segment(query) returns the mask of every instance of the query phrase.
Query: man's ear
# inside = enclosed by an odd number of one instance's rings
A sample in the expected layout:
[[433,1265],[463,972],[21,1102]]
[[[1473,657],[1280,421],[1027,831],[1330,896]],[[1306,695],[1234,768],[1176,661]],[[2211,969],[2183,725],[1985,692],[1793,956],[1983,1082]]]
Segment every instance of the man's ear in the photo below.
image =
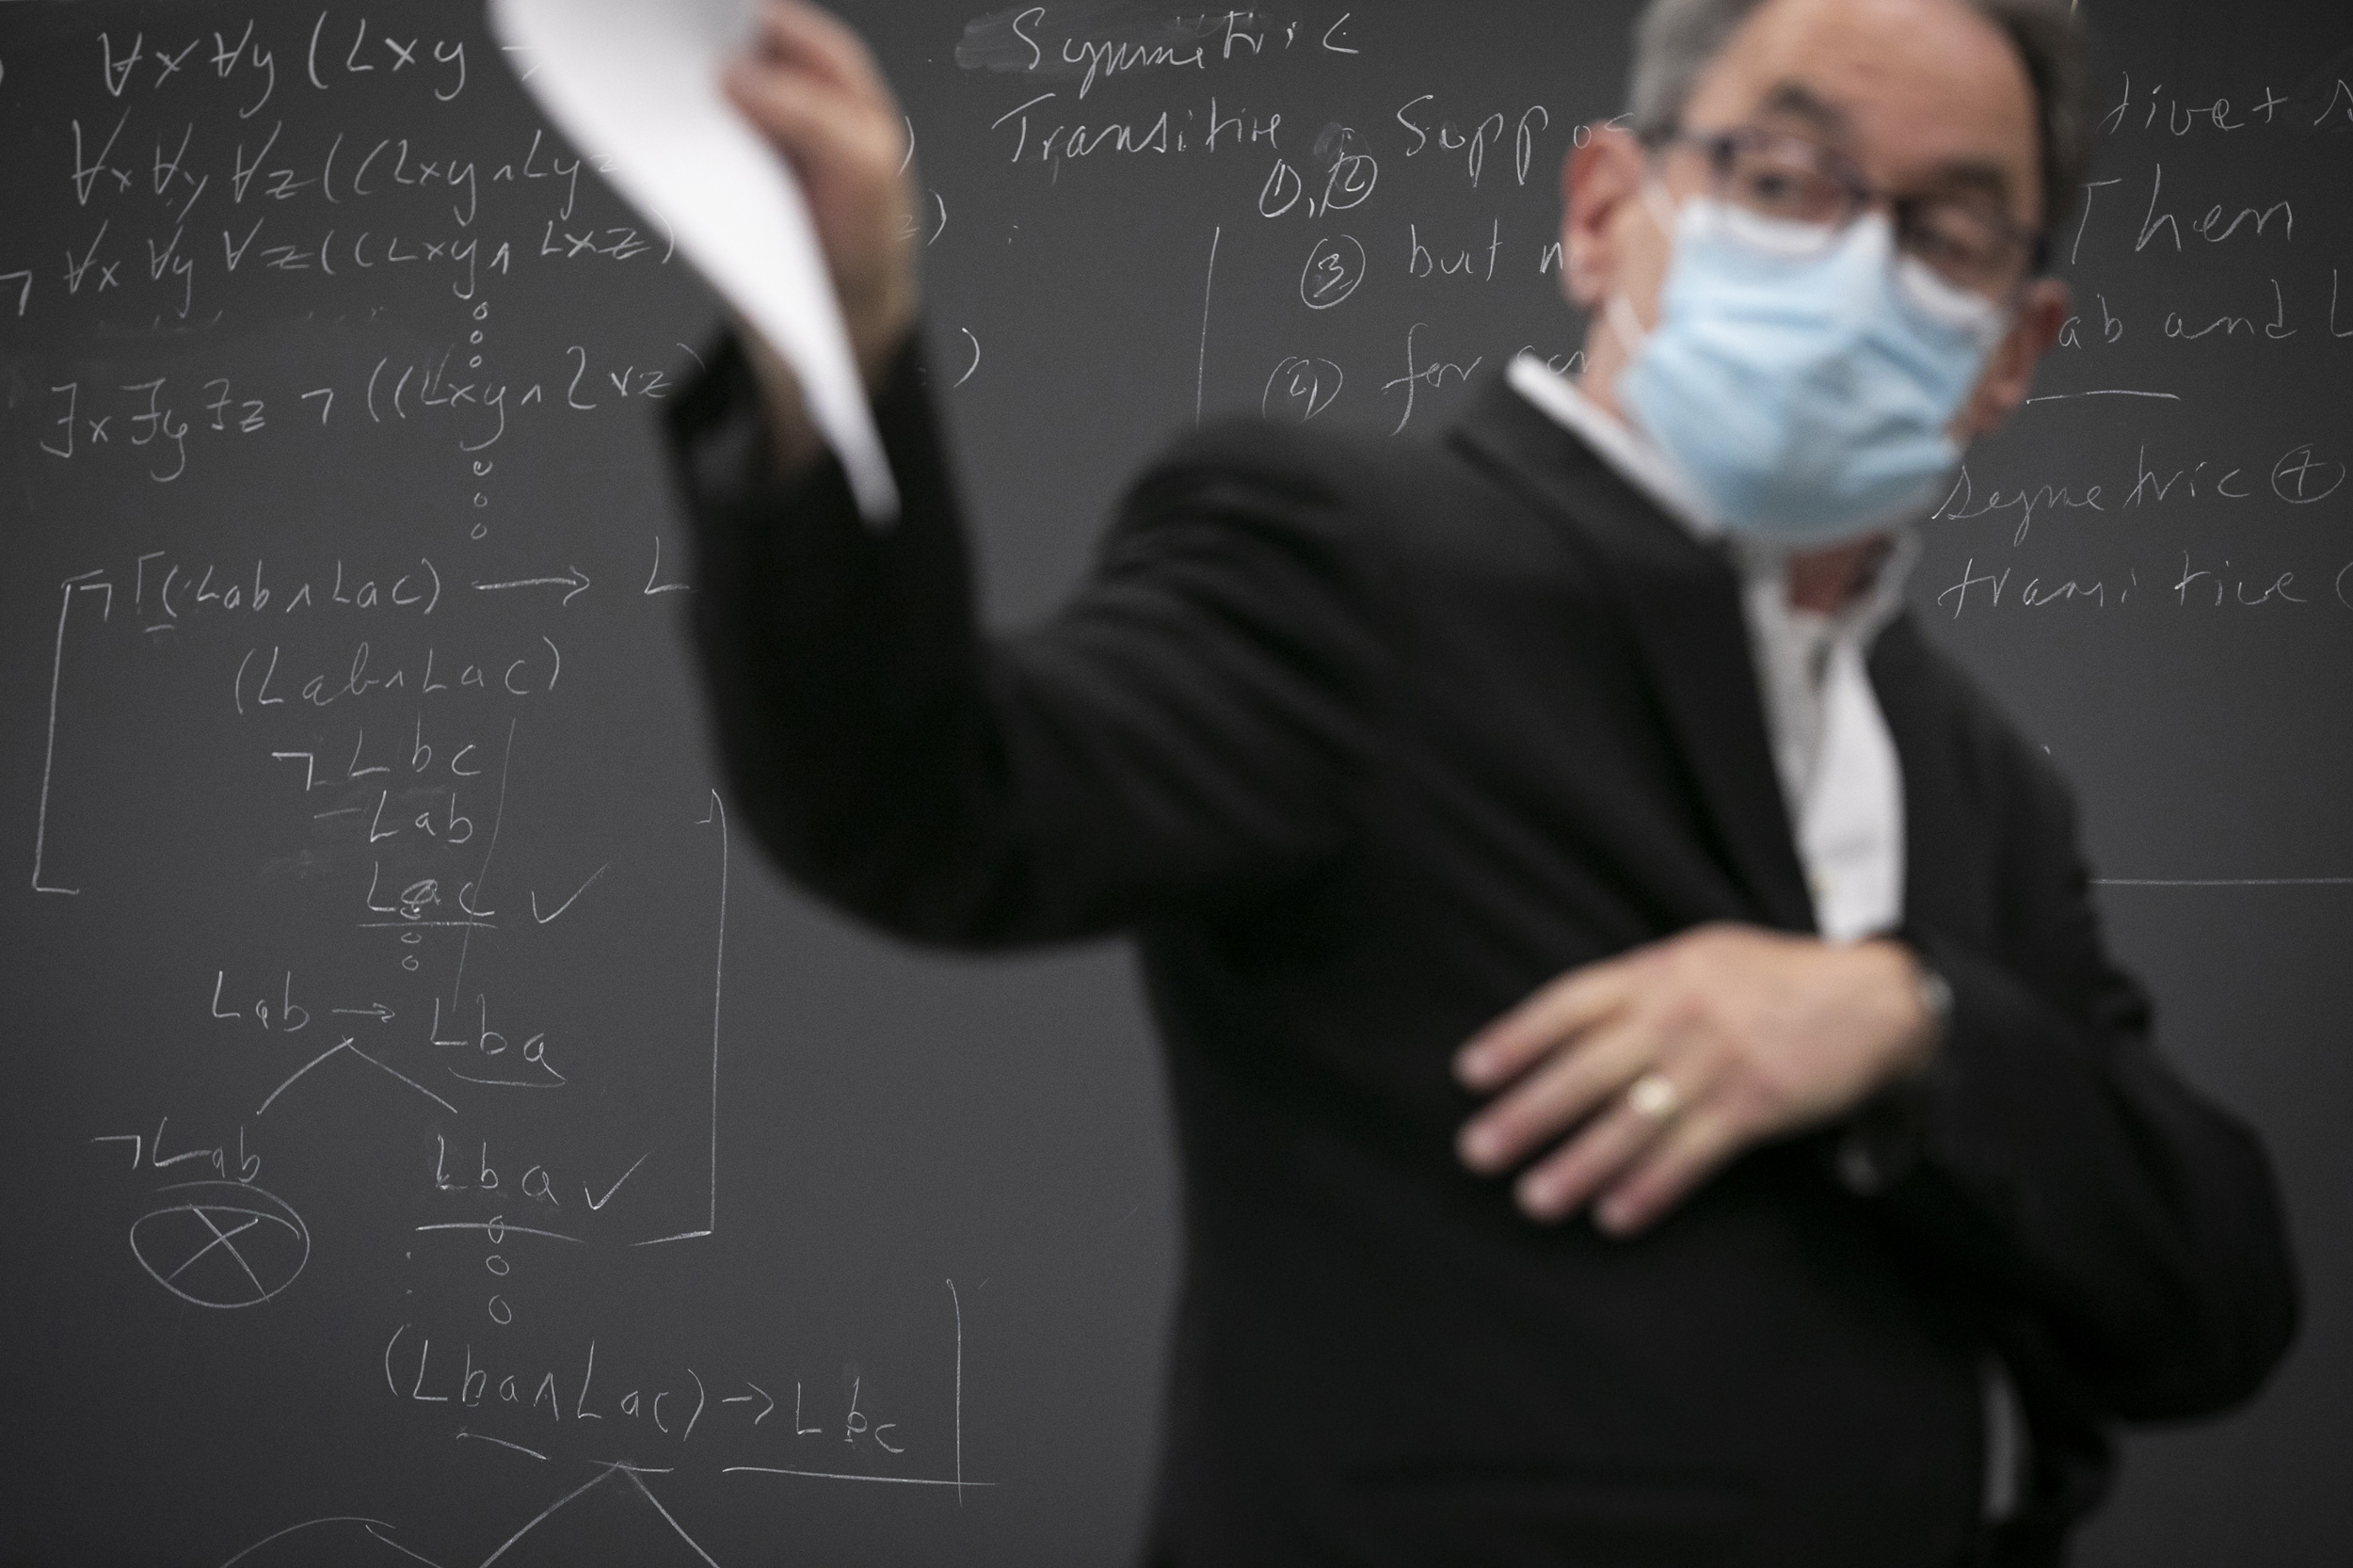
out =
[[2072,298],[2068,284],[2056,279],[2037,278],[2025,285],[2009,328],[1996,346],[1959,424],[1958,434],[1964,440],[1989,435],[2001,426],[2026,397],[2040,359],[2055,344],[2068,318]]
[[1638,199],[1644,172],[1644,156],[1639,141],[1623,127],[1595,125],[1584,144],[1574,149],[1562,167],[1563,218],[1561,287],[1572,304],[1589,311],[1608,297],[1616,283],[1622,259],[1616,240],[1617,220],[1626,202]]

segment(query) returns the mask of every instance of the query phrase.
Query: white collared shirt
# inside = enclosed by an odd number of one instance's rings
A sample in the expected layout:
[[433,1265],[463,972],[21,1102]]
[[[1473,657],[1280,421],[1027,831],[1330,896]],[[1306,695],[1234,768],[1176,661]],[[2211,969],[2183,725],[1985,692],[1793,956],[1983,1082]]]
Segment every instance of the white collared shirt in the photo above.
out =
[[[1852,941],[1893,929],[1901,922],[1904,881],[1904,793],[1900,761],[1864,665],[1870,645],[1901,607],[1902,585],[1921,549],[1916,533],[1908,527],[1894,532],[1892,548],[1866,591],[1833,614],[1805,611],[1788,603],[1786,553],[1734,539],[1742,577],[1742,601],[1772,754],[1822,936]],[[1582,440],[1626,481],[1698,537],[1713,540],[1726,532],[1664,454],[1535,358],[1522,354],[1509,366],[1508,380],[1530,403]],[[2015,1386],[2000,1355],[1988,1350],[1979,1364],[1986,1445],[1980,1512],[1990,1521],[2010,1518],[2020,1504],[2030,1442]],[[1875,1190],[1874,1176],[1849,1180],[1860,1192]]]
[[[1916,535],[1903,528],[1866,591],[1834,613],[1809,612],[1788,603],[1785,552],[1734,539],[1741,568],[1744,614],[1771,751],[1820,934],[1831,940],[1852,940],[1886,932],[1901,923],[1904,879],[1904,793],[1900,764],[1864,664],[1875,636],[1900,609],[1903,582],[1920,551]],[[1584,440],[1612,470],[1696,536],[1715,540],[1726,532],[1668,457],[1633,427],[1612,416],[1532,356],[1523,354],[1508,369],[1509,383],[1540,410]]]

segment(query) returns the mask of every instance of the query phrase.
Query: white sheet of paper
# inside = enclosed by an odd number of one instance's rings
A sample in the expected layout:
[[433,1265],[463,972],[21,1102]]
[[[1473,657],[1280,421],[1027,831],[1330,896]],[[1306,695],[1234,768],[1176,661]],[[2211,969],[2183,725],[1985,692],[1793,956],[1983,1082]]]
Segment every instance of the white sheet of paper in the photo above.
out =
[[898,498],[823,255],[797,181],[785,164],[722,95],[722,65],[750,36],[757,0],[489,0],[489,21],[526,88],[577,148],[605,165],[605,176],[644,216],[674,233],[679,248],[732,307],[779,351],[798,377],[810,417],[844,467],[862,516],[872,526],[886,526],[897,518]]

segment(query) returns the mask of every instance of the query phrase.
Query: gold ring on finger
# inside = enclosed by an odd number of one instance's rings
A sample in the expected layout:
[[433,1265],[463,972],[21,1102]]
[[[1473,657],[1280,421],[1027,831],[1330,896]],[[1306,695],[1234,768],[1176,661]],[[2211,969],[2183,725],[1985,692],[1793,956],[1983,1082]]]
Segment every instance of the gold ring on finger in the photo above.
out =
[[1683,1096],[1674,1083],[1662,1073],[1653,1071],[1643,1075],[1633,1082],[1626,1091],[1625,1103],[1636,1114],[1655,1123],[1661,1123],[1673,1117],[1682,1108]]

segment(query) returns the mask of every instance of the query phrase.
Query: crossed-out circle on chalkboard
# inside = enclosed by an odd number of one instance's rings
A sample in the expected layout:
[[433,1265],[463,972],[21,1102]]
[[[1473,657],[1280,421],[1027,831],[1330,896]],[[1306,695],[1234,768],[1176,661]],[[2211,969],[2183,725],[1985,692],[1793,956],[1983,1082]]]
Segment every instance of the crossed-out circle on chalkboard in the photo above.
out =
[[158,1192],[177,1195],[178,1201],[149,1211],[132,1224],[129,1239],[134,1256],[156,1282],[182,1299],[201,1306],[225,1309],[261,1304],[289,1287],[307,1262],[311,1245],[306,1224],[289,1205],[264,1190],[234,1181],[210,1180],[167,1186]]

